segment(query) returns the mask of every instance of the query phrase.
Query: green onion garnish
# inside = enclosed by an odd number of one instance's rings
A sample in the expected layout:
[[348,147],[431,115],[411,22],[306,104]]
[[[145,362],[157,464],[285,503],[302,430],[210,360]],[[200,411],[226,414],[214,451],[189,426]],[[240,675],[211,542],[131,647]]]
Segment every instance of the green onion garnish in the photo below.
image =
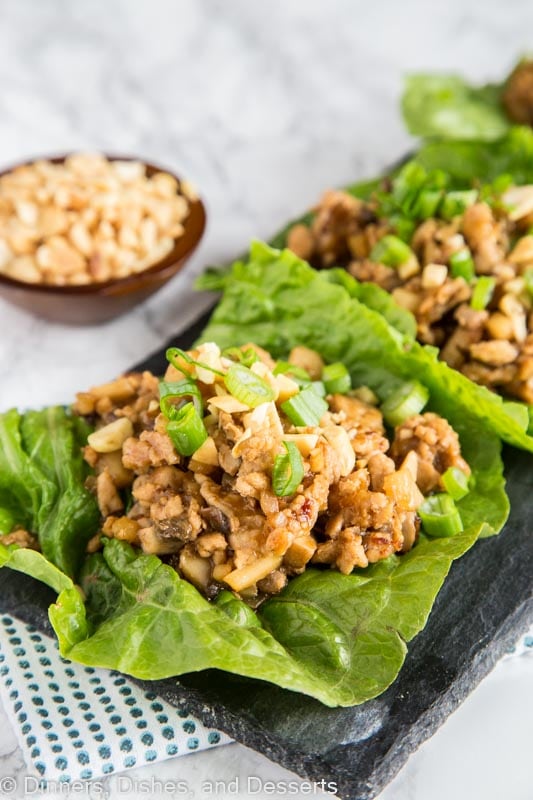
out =
[[272,475],[272,486],[275,494],[280,497],[283,497],[294,494],[304,476],[304,467],[302,457],[295,443],[283,441],[282,443],[287,453],[276,456],[274,463]]
[[425,168],[413,161],[410,161],[402,168],[393,180],[392,193],[395,200],[400,206],[404,206],[413,196],[413,193],[418,193],[423,187],[428,178],[428,174]]
[[208,437],[205,425],[200,415],[192,402],[189,402],[182,406],[171,420],[167,423],[167,432],[172,441],[177,452],[185,456],[190,456],[201,446]]
[[389,222],[391,226],[395,231],[396,235],[404,242],[410,242],[412,238],[416,225],[415,221],[400,214],[392,214],[389,218]]
[[300,427],[310,427],[318,425],[322,417],[328,409],[328,403],[321,397],[320,397],[312,387],[306,386],[298,393],[281,404],[281,408],[294,425]]
[[319,397],[323,398],[327,396],[327,391],[323,381],[316,380],[318,381],[313,381],[309,384],[309,388],[311,388]]
[[417,219],[425,220],[435,216],[443,195],[442,189],[423,189],[418,195],[413,206],[413,213]]
[[428,401],[429,397],[429,392],[427,388],[417,381],[411,381],[406,383],[398,390],[388,396],[381,406],[381,411],[387,423],[391,426],[396,426],[401,424],[407,419],[419,413],[424,407]]
[[474,288],[470,303],[472,309],[480,311],[485,309],[491,300],[496,284],[495,278],[487,276],[480,276],[477,281]]
[[450,220],[454,217],[463,214],[467,207],[475,203],[478,197],[478,190],[466,190],[464,191],[450,191],[445,194],[439,209],[439,215],[445,219]]
[[222,355],[244,365],[244,366],[251,367],[253,363],[259,360],[257,353],[252,346],[243,350],[238,347],[230,347],[222,351]]
[[301,367],[296,366],[285,361],[278,361],[273,370],[273,375],[283,374],[288,376],[300,385],[306,385],[311,382],[311,378],[308,372]]
[[411,248],[403,241],[399,237],[392,235],[386,235],[375,244],[370,253],[369,259],[374,262],[383,264],[390,267],[397,267],[407,262],[413,255]]
[[468,248],[464,248],[454,253],[450,257],[449,262],[451,274],[455,278],[462,277],[469,284],[475,276],[475,265],[471,254]]
[[461,517],[452,497],[448,494],[442,493],[427,497],[417,511],[421,519],[424,530],[428,536],[440,538],[451,537],[463,530],[463,525]]
[[349,372],[343,363],[339,362],[335,362],[324,367],[322,374],[322,380],[328,394],[346,394],[351,388],[351,380]]
[[181,349],[176,347],[167,349],[166,354],[167,360],[179,371],[188,377],[189,373],[179,363],[177,359],[182,358],[187,363],[201,368],[223,377],[224,373],[204,363],[195,360],[187,353]]
[[13,529],[15,525],[15,519],[11,512],[6,509],[0,509],[0,535],[9,534]]
[[162,380],[159,383],[160,408],[163,414],[169,419],[173,419],[179,411],[179,406],[183,404],[183,398],[187,397],[191,398],[199,414],[202,415],[203,409],[203,402],[201,393],[196,383],[191,379],[185,379],[175,382],[169,382]]
[[271,401],[275,398],[275,391],[264,379],[254,373],[247,367],[241,364],[233,364],[224,377],[224,381],[227,389],[232,396],[249,407],[254,408],[263,403]]
[[469,492],[469,476],[457,467],[451,467],[446,470],[442,476],[442,481],[447,493],[451,496],[453,500],[459,500]]

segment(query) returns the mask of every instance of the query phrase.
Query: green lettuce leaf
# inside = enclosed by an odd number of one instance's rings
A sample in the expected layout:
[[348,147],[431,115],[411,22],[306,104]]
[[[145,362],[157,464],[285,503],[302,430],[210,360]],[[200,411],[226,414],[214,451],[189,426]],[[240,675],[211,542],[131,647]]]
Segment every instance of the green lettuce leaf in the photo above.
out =
[[507,411],[502,398],[474,383],[438,359],[437,349],[421,345],[392,328],[383,317],[356,299],[345,287],[352,279],[348,274],[339,285],[313,269],[288,250],[280,252],[260,243],[254,243],[249,263],[238,262],[226,278],[224,294],[200,340],[214,340],[222,347],[253,341],[269,350],[276,357],[283,357],[296,344],[305,344],[317,350],[328,362],[341,361],[350,369],[355,385],[368,385],[383,399],[405,381],[415,377],[430,389],[430,408],[448,418],[459,430],[475,424],[487,436],[494,434],[509,444],[533,451],[533,437],[527,435],[517,419]]
[[[326,278],[288,252],[282,254],[256,244],[250,264],[239,264],[224,278],[225,295],[203,338],[216,338],[223,346],[253,339],[283,356],[292,345],[302,341],[322,351],[327,360],[344,360],[356,379],[383,393],[414,375],[431,386],[433,407],[446,415],[459,431],[464,454],[473,469],[473,490],[457,504],[466,530],[451,538],[430,540],[422,536],[413,550],[345,576],[330,570],[311,569],[289,583],[284,591],[253,612],[241,601],[226,592],[210,603],[171,567],[116,540],[105,540],[103,552],[87,557],[79,574],[82,594],[65,573],[76,551],[83,558],[86,538],[93,532],[88,521],[84,527],[73,512],[62,514],[58,495],[71,498],[72,487],[80,486],[84,474],[77,446],[85,434],[63,409],[53,409],[0,419],[8,433],[2,457],[6,462],[22,499],[24,491],[36,492],[40,481],[55,488],[47,519],[40,519],[48,554],[0,546],[0,564],[25,573],[51,586],[59,596],[48,612],[63,656],[86,665],[116,669],[143,679],[160,679],[211,668],[270,682],[309,695],[330,706],[354,706],[380,694],[393,682],[404,661],[407,643],[422,629],[453,561],[471,547],[479,536],[494,533],[502,527],[508,512],[500,455],[500,443],[480,411],[475,385],[465,382],[469,392],[449,379],[454,371],[441,372],[433,351],[419,347],[410,334],[389,326],[383,316],[360,302],[362,287],[345,273],[331,271]],[[16,505],[17,499],[4,490],[0,500]],[[27,474],[36,485],[25,485]]]
[[[407,644],[424,625],[453,560],[470,548],[479,536],[497,532],[508,515],[498,437],[487,430],[485,417],[469,408],[455,385],[446,386],[432,350],[428,366],[413,351],[421,350],[407,330],[405,336],[388,324],[383,316],[360,302],[362,287],[341,271],[318,274],[294,256],[257,245],[249,265],[237,264],[225,279],[225,295],[203,338],[215,338],[222,344],[241,343],[251,338],[282,356],[298,341],[320,349],[328,361],[343,360],[355,376],[381,392],[415,375],[423,381],[425,369],[431,372],[433,403],[459,429],[463,450],[472,467],[475,486],[458,505],[466,530],[450,539],[428,540],[424,535],[409,554],[388,559],[347,576],[328,570],[311,569],[291,582],[281,594],[269,599],[255,615],[242,601],[225,593],[212,603],[155,556],[141,555],[125,543],[106,539],[103,552],[86,558],[79,579],[84,593],[79,592],[69,577],[48,559],[67,564],[71,549],[83,554],[85,539],[81,530],[72,538],[67,527],[58,526],[59,504],[55,501],[49,510],[50,536],[42,519],[49,554],[0,546],[0,564],[26,573],[50,585],[60,596],[48,611],[63,656],[86,665],[116,669],[143,679],[159,679],[212,668],[271,682],[290,690],[305,693],[332,707],[356,705],[382,693],[396,677],[406,656]],[[84,474],[76,453],[77,433],[64,410],[51,409],[18,419],[13,475],[29,461],[44,479],[68,497],[71,486],[78,486]]]
[[473,87],[460,77],[455,75],[413,74],[406,78],[402,102],[402,113],[408,129],[411,134],[425,138],[434,138],[492,141],[502,137],[509,131],[510,123],[501,104],[501,87],[494,85],[488,85],[481,87]]
[[283,592],[263,605],[255,616],[243,602],[231,596],[231,605],[211,603],[155,556],[139,555],[128,545],[114,540],[106,541],[103,553],[88,558],[81,581],[87,598],[86,605],[71,580],[37,552],[0,547],[0,566],[4,564],[41,580],[60,593],[57,601],[48,612],[64,657],[86,665],[112,668],[143,679],[159,679],[212,668],[271,682],[288,689],[307,694],[330,706],[359,704],[382,693],[395,678],[405,658],[406,644],[424,625],[436,595],[453,562],[475,542],[478,531],[475,526],[451,539],[430,541],[424,538],[408,556],[397,556],[348,576],[329,571],[310,570],[290,583]]
[[0,506],[12,512],[16,521],[20,524],[32,528],[40,513],[44,516],[49,513],[56,499],[57,489],[53,482],[46,478],[23,448],[21,430],[22,417],[16,409],[12,409],[0,415]]
[[440,169],[449,174],[452,188],[464,188],[475,183],[491,183],[502,175],[507,175],[518,185],[533,183],[533,129],[527,127],[513,126],[503,138],[493,142],[474,141],[431,141],[424,143],[413,159],[429,170]]
[[339,267],[323,271],[322,277],[329,282],[340,285],[353,297],[371,309],[381,314],[392,327],[411,338],[416,338],[417,324],[414,315],[406,309],[398,305],[391,294],[376,284],[368,282],[360,282]]
[[36,533],[45,556],[62,571],[71,576],[76,574],[83,560],[86,543],[98,528],[99,514],[95,499],[83,486],[86,473],[80,447],[80,439],[88,433],[64,407],[56,406],[37,411],[29,411],[21,416],[15,409],[0,415],[0,506],[11,511],[15,522]]

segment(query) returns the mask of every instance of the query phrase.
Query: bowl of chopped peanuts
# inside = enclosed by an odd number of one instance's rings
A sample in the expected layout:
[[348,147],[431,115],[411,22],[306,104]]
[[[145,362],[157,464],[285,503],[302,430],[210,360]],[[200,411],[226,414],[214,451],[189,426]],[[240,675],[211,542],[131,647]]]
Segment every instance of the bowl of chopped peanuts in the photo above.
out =
[[94,324],[112,319],[129,310],[159,289],[182,268],[201,240],[206,222],[205,208],[191,185],[168,171],[134,158],[120,158],[94,153],[74,153],[65,156],[28,161],[0,173],[0,297],[41,317],[67,324]]

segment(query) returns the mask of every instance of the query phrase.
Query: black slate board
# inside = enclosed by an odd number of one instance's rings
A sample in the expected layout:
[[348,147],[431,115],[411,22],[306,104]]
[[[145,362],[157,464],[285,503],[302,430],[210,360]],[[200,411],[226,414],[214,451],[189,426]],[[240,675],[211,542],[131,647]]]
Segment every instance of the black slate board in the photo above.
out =
[[[504,454],[512,512],[505,529],[498,537],[482,541],[453,565],[425,628],[410,645],[407,659],[397,680],[381,697],[354,708],[330,709],[309,698],[258,681],[246,680],[215,670],[148,684],[172,705],[184,705],[207,725],[220,728],[231,736],[310,780],[336,783],[339,796],[348,800],[369,800],[377,795],[400,769],[410,755],[447,718],[533,620],[533,534],[529,516],[533,507],[529,496],[533,491],[533,456],[509,449]],[[50,633],[45,609],[55,596],[39,583],[14,572],[2,570],[0,611],[13,614]],[[208,313],[166,346],[189,347],[204,327]],[[134,367],[158,373],[164,372],[166,347]]]

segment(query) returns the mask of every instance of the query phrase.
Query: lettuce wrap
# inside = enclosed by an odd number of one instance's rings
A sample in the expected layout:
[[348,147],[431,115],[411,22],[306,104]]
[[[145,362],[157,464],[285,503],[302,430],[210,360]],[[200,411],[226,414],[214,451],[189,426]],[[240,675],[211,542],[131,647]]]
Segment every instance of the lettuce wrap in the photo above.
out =
[[21,415],[11,411],[1,417],[1,501],[18,522],[38,532],[43,553],[0,544],[0,564],[43,581],[59,594],[48,613],[63,656],[86,665],[116,669],[142,679],[159,679],[212,668],[266,681],[309,695],[329,706],[354,706],[382,693],[396,677],[406,656],[408,642],[423,628],[439,590],[453,562],[483,536],[494,535],[502,528],[508,513],[500,451],[503,432],[521,446],[530,441],[501,408],[499,401],[439,363],[434,353],[417,346],[408,332],[401,333],[378,312],[361,303],[361,288],[334,273],[322,276],[288,252],[280,253],[258,243],[248,264],[237,264],[224,279],[225,294],[202,339],[213,339],[223,346],[254,340],[283,357],[295,343],[305,343],[319,350],[327,361],[344,360],[356,384],[371,386],[381,397],[413,375],[430,389],[430,407],[447,417],[460,435],[462,450],[473,472],[472,490],[457,503],[465,530],[447,539],[430,539],[423,535],[411,551],[346,575],[314,568],[289,582],[286,588],[254,610],[226,592],[210,602],[157,556],[141,554],[127,543],[106,539],[103,552],[85,556],[85,544],[99,526],[90,495],[84,499],[91,514],[80,527],[62,524],[59,502],[65,487],[75,494],[85,492],[79,458],[79,430],[68,412],[57,410]]

